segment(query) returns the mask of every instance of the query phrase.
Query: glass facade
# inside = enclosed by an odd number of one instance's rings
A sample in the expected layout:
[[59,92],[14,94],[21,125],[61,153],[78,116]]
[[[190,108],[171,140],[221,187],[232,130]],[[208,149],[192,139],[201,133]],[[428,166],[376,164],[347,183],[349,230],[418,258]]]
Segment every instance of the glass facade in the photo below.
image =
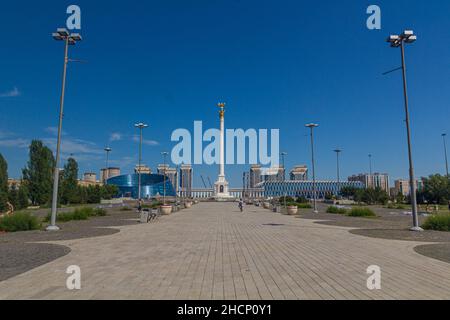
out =
[[[122,197],[130,197],[138,200],[139,178],[138,174],[130,174],[128,175],[122,175],[109,178],[106,182],[107,185],[114,185],[118,187],[119,191],[117,196]],[[164,192],[164,176],[157,174],[141,174],[141,198],[150,198],[158,196],[163,196]],[[172,184],[169,178],[166,177],[166,196],[171,197],[176,195]]]
[[[313,181],[285,181],[281,182],[269,181],[259,184],[258,186],[263,188],[265,197],[279,197],[285,194],[288,196],[295,197],[303,196],[307,198],[313,198]],[[317,181],[316,186],[317,198],[325,198],[325,196],[331,194],[337,196],[341,188],[346,187],[364,188],[364,184],[362,182],[346,181],[339,182],[335,181]]]

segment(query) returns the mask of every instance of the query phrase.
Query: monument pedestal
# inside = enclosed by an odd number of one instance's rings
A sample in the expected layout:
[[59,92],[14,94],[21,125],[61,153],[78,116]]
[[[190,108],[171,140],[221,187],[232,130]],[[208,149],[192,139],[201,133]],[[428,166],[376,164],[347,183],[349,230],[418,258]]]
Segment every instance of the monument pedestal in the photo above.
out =
[[233,198],[229,193],[228,184],[228,182],[226,181],[224,176],[219,176],[219,178],[217,182],[215,182],[214,189],[214,199],[217,201],[227,201],[234,200],[234,196]]

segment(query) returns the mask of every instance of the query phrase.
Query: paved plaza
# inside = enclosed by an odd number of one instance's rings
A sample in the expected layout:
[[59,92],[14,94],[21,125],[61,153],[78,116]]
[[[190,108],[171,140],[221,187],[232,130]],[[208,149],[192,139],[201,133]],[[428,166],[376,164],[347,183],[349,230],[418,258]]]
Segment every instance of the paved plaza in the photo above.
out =
[[[169,216],[164,216],[154,223],[121,226],[119,233],[99,237],[51,242],[69,247],[71,251],[68,255],[0,283],[0,299],[353,299],[450,299],[450,264],[422,256],[412,249],[421,242],[378,239],[349,233],[350,228],[317,224],[314,220],[282,215],[252,206],[247,206],[244,213],[240,213],[235,203],[211,203],[199,204]],[[78,265],[81,269],[81,290],[70,291],[66,287],[66,268],[71,265]],[[381,269],[381,290],[368,290],[366,284],[367,278],[366,269],[371,265],[378,265]]]

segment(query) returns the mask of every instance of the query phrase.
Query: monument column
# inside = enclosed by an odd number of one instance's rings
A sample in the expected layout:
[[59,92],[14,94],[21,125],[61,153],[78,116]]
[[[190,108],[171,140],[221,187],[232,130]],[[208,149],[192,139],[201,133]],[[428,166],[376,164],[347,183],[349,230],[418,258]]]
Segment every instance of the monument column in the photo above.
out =
[[215,184],[215,188],[214,192],[215,196],[215,199],[219,201],[228,200],[232,198],[229,193],[228,188],[228,183],[225,178],[225,130],[224,121],[225,107],[225,103],[219,103],[218,106],[220,108],[219,112],[220,122],[220,149],[219,162],[220,160],[219,167],[219,175],[217,180]]

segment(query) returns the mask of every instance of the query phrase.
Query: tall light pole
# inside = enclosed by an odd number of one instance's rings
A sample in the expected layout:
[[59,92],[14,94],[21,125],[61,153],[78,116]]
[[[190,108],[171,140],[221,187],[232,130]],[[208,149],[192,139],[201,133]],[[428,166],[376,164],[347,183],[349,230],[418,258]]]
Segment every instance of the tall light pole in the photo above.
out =
[[337,167],[337,174],[338,192],[338,197],[339,195],[341,190],[340,179],[340,164],[339,159],[340,153],[343,151],[340,149],[335,149],[334,152],[336,153]]
[[51,217],[50,224],[46,229],[48,231],[56,231],[60,228],[56,226],[57,204],[58,191],[59,183],[59,172],[60,150],[61,141],[62,123],[63,119],[65,90],[66,83],[67,65],[69,61],[68,52],[69,45],[75,45],[76,41],[81,41],[82,39],[81,35],[74,33],[70,34],[65,28],[58,28],[56,32],[52,34],[53,38],[58,41],[65,41],[65,48],[63,69],[61,94],[60,99],[60,103],[59,120],[57,141],[54,174],[53,188]]
[[314,149],[314,137],[313,133],[314,129],[315,128],[319,126],[318,124],[310,123],[311,124],[307,124],[304,126],[310,128],[311,148],[312,163],[313,181],[313,197],[314,213],[318,213],[317,206],[317,196],[315,172],[315,168]]
[[369,159],[369,175],[372,176],[372,154],[370,154],[368,155]]
[[283,178],[283,185],[284,201],[284,205],[285,209],[287,205],[286,203],[286,199],[287,195],[286,190],[286,176],[285,161],[285,157],[287,154],[287,152],[281,152],[280,154],[282,158],[282,162]]
[[405,118],[407,133],[408,153],[409,163],[410,193],[412,209],[413,221],[413,226],[410,231],[424,231],[419,225],[418,216],[418,212],[416,194],[416,187],[413,162],[412,155],[411,136],[410,121],[408,101],[407,86],[406,68],[405,55],[405,43],[409,44],[415,42],[417,38],[412,30],[406,30],[400,35],[391,35],[387,40],[391,45],[391,47],[396,48],[401,47],[401,52],[403,83],[404,98],[405,110],[406,120]]
[[141,169],[142,155],[142,151],[143,133],[143,129],[148,127],[148,125],[141,122],[141,123],[134,124],[137,129],[138,127],[140,131],[139,150],[139,154],[138,173],[138,200],[141,200]]
[[446,142],[446,138],[447,134],[445,133],[442,134],[443,140],[444,150],[445,160],[446,170],[446,174],[447,178],[450,178],[448,164],[447,147]]
[[166,161],[167,163],[166,159],[168,154],[168,152],[162,152],[161,154],[163,157],[163,167],[164,165],[163,174],[164,175],[163,182],[163,205],[166,205]]
[[109,153],[113,150],[109,147],[107,147],[103,150],[106,152],[106,170],[108,170],[109,164]]

